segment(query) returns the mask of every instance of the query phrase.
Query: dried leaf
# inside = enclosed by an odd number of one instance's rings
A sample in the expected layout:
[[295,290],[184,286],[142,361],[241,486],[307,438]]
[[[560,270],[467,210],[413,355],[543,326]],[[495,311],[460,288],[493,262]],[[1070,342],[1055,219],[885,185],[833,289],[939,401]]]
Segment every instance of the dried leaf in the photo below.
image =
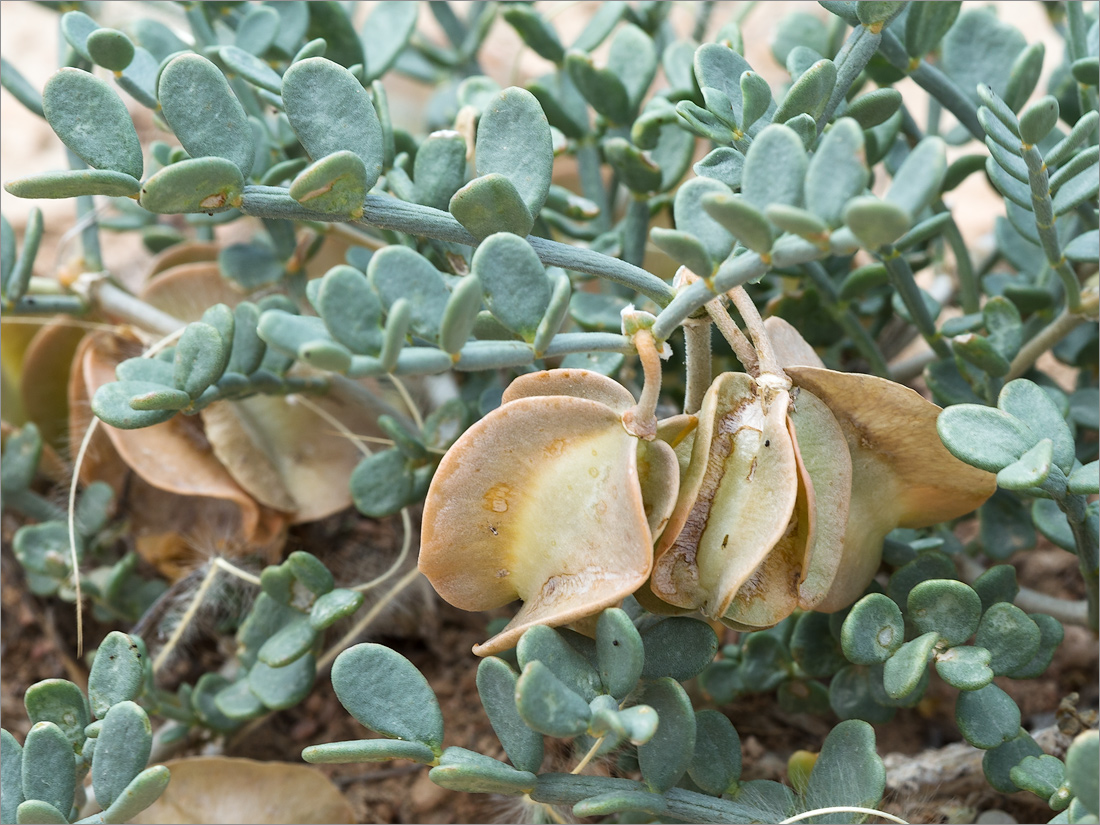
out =
[[[237,484],[265,506],[292,514],[292,523],[315,521],[351,505],[351,493],[346,481],[362,456],[355,444],[307,406],[279,396],[258,396],[237,402],[217,402],[201,412],[211,450]],[[184,321],[196,321],[209,306],[220,302],[232,307],[244,299],[220,273],[216,263],[192,263],[172,268],[148,284],[142,296],[151,304]],[[309,399],[357,435],[382,436],[371,411],[358,403],[330,395]],[[366,381],[375,394],[381,394],[376,382]]]
[[807,390],[800,390],[788,415],[788,423],[798,454],[801,484],[811,490],[813,528],[807,548],[800,586],[799,606],[803,609],[813,609],[828,591],[837,575],[842,561],[852,493],[852,462],[847,443],[839,424],[826,406]]
[[[347,480],[363,456],[356,445],[311,408],[290,398],[274,396],[258,396],[241,401],[215,403],[201,413],[213,452],[237,482],[263,504],[292,514],[292,523],[315,521],[333,514],[351,505],[351,493]],[[370,411],[363,406],[332,394],[310,399],[310,403],[320,408],[357,435],[383,436]]]
[[[101,423],[98,430],[106,433],[112,445],[126,465],[153,486],[182,496],[201,496],[231,501],[240,509],[240,534],[249,539],[256,533],[260,515],[258,505],[233,479],[215,457],[196,419],[185,416],[177,416],[164,423],[140,429],[123,431]],[[115,379],[115,368],[125,357],[119,349],[110,345],[110,337],[97,335],[90,338],[79,365],[85,393],[90,396],[101,386]],[[94,477],[110,481],[97,471]]]
[[40,328],[31,340],[24,354],[20,389],[27,417],[38,425],[43,438],[48,443],[60,444],[68,431],[68,387],[72,364],[77,349],[87,330],[58,319]]
[[179,266],[190,264],[216,262],[222,245],[212,242],[185,242],[172,245],[155,256],[149,264],[145,277],[150,280]]
[[184,322],[198,321],[209,307],[222,302],[232,309],[246,297],[234,288],[229,281],[222,276],[216,261],[197,261],[190,263],[184,263],[162,271],[146,284],[140,295],[142,300]]
[[131,821],[137,823],[256,823],[260,824],[293,823],[351,823],[356,821],[350,806],[335,784],[316,768],[279,762],[262,762],[240,758],[216,757],[192,757],[165,762],[171,773],[171,781],[159,799]]

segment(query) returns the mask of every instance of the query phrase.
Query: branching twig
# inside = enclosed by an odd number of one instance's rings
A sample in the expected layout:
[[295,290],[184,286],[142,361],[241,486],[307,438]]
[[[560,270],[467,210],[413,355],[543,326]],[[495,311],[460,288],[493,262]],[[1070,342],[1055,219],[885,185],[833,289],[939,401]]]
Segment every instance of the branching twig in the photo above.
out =
[[734,322],[720,300],[716,298],[706,304],[707,312],[747,372],[754,374],[759,372],[759,366],[756,351],[746,336]]
[[1011,363],[1010,370],[1004,379],[1011,380],[1019,377],[1028,371],[1042,355],[1056,345],[1086,319],[1082,316],[1066,308],[1048,325],[1023,345]]

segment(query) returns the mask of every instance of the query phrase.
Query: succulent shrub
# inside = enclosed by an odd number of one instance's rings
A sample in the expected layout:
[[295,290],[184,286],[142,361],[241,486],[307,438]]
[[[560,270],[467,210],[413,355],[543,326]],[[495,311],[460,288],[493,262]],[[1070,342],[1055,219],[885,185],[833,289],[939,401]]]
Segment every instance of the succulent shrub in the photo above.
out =
[[[665,2],[603,3],[571,43],[534,4],[376,3],[365,17],[348,3],[172,3],[167,16],[104,26],[114,8],[57,6],[63,64],[39,91],[5,60],[2,84],[67,146],[70,168],[7,180],[16,197],[75,199],[79,253],[59,280],[34,275],[45,226],[33,209],[20,239],[3,219],[0,303],[5,321],[44,321],[32,338],[5,333],[3,506],[25,521],[12,543],[31,590],[136,626],[99,646],[89,707],[70,683],[35,685],[26,744],[4,734],[4,821],[124,821],[153,800],[168,780],[144,747],[103,747],[117,725],[179,741],[194,729],[224,734],[303,700],[326,669],[347,711],[382,738],[308,747],[308,762],[412,759],[444,788],[517,795],[585,817],[629,813],[685,821],[845,820],[880,803],[885,781],[871,726],[920,701],[933,677],[959,692],[955,719],[996,790],[1038,793],[1063,822],[1096,821],[1095,736],[1080,739],[1063,760],[1042,753],[995,677],[1034,679],[1048,667],[1068,621],[1097,628],[1097,18],[1095,4],[1049,4],[1066,46],[1053,56],[988,9],[960,3],[822,2],[822,16],[784,12],[770,45],[791,82],[773,87],[747,61],[739,10],[697,3],[690,34]],[[476,648],[480,699],[512,765],[443,742],[443,718],[428,683],[405,658],[381,645],[350,645],[421,573],[444,600],[471,611],[523,605]],[[694,679],[710,702],[770,691],[784,708],[839,717],[820,754],[792,762],[791,785],[741,780],[739,735],[724,713],[695,707],[681,683]],[[321,553],[283,552],[288,529],[347,509],[375,519],[400,514],[406,540],[394,564],[366,582],[340,582]],[[199,507],[224,514],[237,559],[221,553],[170,586],[118,547],[112,503],[125,495],[140,551],[167,542]],[[1079,604],[1035,600],[1003,560],[1036,544],[1036,530],[1077,557],[1087,599]],[[232,662],[168,691],[162,673],[199,617],[221,611],[218,632],[234,635]],[[968,247],[952,192],[971,175],[983,175],[1005,201],[988,255]],[[547,74],[504,88],[484,72],[485,41],[499,18],[546,64]],[[156,257],[136,292],[117,280],[102,232],[135,232]],[[573,774],[542,773],[544,735],[573,740],[579,757]],[[67,511],[44,493],[66,439],[76,466]],[[409,119],[391,81],[398,74],[429,86],[432,98]],[[618,777],[584,776],[589,760],[615,753]],[[977,537],[964,546],[952,528],[977,510]],[[115,326],[111,333],[75,334],[71,316]],[[893,86],[908,76],[927,96],[911,104]],[[410,569],[416,509],[423,505],[418,569]],[[88,771],[101,815],[80,811]],[[403,380],[434,399],[424,415]],[[154,523],[166,500],[181,521]],[[445,41],[419,31],[431,13]],[[42,778],[56,770],[65,780],[47,794]],[[1044,64],[1056,66],[1046,89],[1037,88]]]

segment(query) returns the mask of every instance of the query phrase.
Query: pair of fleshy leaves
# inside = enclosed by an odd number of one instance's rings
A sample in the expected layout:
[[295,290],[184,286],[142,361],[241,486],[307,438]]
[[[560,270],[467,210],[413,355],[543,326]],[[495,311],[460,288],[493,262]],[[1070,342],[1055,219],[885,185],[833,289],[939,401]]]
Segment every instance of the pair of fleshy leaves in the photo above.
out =
[[[173,576],[177,558],[186,566],[189,550],[184,536],[205,528],[218,541],[230,540],[230,545],[278,553],[286,525],[321,519],[351,505],[346,479],[362,457],[356,446],[306,406],[279,396],[256,396],[245,400],[215,402],[197,416],[179,416],[152,427],[125,431],[101,425],[82,468],[82,480],[103,479],[120,491],[127,467],[139,477],[129,488],[157,514],[147,521],[138,549]],[[182,321],[198,320],[205,308],[220,302],[233,307],[245,298],[219,274],[216,246],[198,244],[173,248],[153,262],[152,277],[142,294],[145,301]],[[116,380],[115,367],[128,357],[140,354],[135,344],[117,335],[87,336],[77,349],[69,390],[72,442],[78,444],[88,423],[87,400],[103,384]],[[370,413],[359,403],[328,396],[309,399],[357,434],[380,435]]]
[[697,609],[744,629],[772,626],[796,609],[838,610],[859,596],[879,566],[883,536],[896,526],[925,526],[967,513],[993,493],[994,477],[956,461],[943,447],[934,428],[939,409],[911,390],[877,377],[830,372],[796,331],[779,319],[769,319],[766,326],[779,360],[795,385],[790,391],[782,379],[726,373],[714,381],[698,414],[677,416],[661,422],[655,442],[639,441],[621,426],[621,414],[634,403],[629,393],[610,379],[580,370],[556,370],[520,377],[505,393],[503,405],[468,431],[442,461],[426,500],[420,566],[443,598],[466,610],[487,610],[521,598],[524,606],[502,632],[474,650],[481,656],[507,649],[533,624],[574,624],[635,592],[648,608],[662,612]]

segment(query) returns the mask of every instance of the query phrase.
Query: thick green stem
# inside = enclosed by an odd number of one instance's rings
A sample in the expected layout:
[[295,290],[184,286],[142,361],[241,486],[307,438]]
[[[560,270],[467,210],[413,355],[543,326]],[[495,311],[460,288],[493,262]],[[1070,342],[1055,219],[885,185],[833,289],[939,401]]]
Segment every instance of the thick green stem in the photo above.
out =
[[[728,311],[719,298],[715,298],[707,302],[706,309],[711,319],[729,345],[740,362],[745,372],[754,376],[760,375],[759,362],[756,351],[751,342],[742,330],[736,324]],[[692,319],[685,321],[685,326],[690,323]]]
[[536,354],[532,346],[522,341],[473,341],[465,345],[457,355],[457,360],[447,353],[434,347],[403,347],[392,366],[387,365],[381,358],[355,355],[346,374],[353,378],[384,375],[390,373],[397,375],[422,375],[441,374],[451,370],[464,371],[478,371],[516,367],[528,365],[541,357],[549,358],[578,353],[601,352],[632,353],[633,349],[630,339],[623,335],[608,333],[559,333],[541,353]]
[[[1088,601],[1071,601],[1041,593],[1026,587],[1021,587],[1013,603],[1028,613],[1046,613],[1064,624],[1088,626]],[[963,580],[972,585],[986,571],[986,567],[963,553],[955,556]]]
[[[952,216],[947,221],[943,233],[952,251],[956,264],[956,274],[959,285],[959,298],[964,313],[969,314],[980,312],[980,288],[965,240]],[[935,211],[950,215],[949,209],[940,200],[934,206]]]
[[783,371],[759,313],[754,303],[742,285],[729,290],[728,295],[740,315],[753,344],[757,359],[759,374],[783,376]]
[[607,189],[602,178],[600,152],[592,136],[581,140],[578,144],[576,153],[581,189],[585,197],[599,207],[600,213],[592,222],[599,231],[607,231],[611,226],[611,211]]
[[910,145],[915,145],[921,141],[925,135],[923,131],[907,107],[903,103],[900,108],[902,115],[901,132],[909,138]]
[[88,300],[110,318],[121,321],[160,335],[168,335],[182,328],[186,323],[148,304],[103,278],[92,283],[88,289]]
[[753,805],[674,787],[661,794],[651,792],[642,782],[619,778],[555,773],[539,774],[537,785],[529,794],[533,800],[554,805],[572,806],[591,797],[615,793],[631,793],[630,810],[638,810],[638,804],[645,804],[645,812],[663,818],[667,817],[682,821],[700,823],[761,822],[774,821],[774,811],[766,811]]
[[[104,268],[101,247],[98,223],[95,218],[96,209],[93,197],[88,195],[76,196],[77,226],[81,227],[80,236],[82,249],[83,267],[86,271],[98,272]],[[90,168],[78,157],[70,151],[67,152],[71,170],[81,170]]]
[[628,211],[623,226],[623,258],[626,262],[639,267],[644,263],[650,218],[650,211],[648,198],[641,196],[635,196],[630,199]]
[[936,328],[907,260],[891,246],[885,246],[879,250],[879,256],[885,266],[892,285],[898,293],[917,329],[940,357],[949,358],[952,354],[950,346]]
[[56,314],[79,315],[87,311],[88,307],[86,303],[76,296],[70,295],[36,294],[30,294],[22,297],[11,309],[11,313],[17,315],[51,315]]
[[684,413],[695,414],[701,407],[703,398],[712,381],[711,324],[709,319],[687,319],[683,325],[685,344],[684,355],[686,378]]
[[1097,556],[1097,549],[1100,539],[1090,527],[1085,496],[1071,494],[1055,500],[1066,516],[1075,540],[1080,572],[1084,583],[1088,605],[1088,625],[1095,632],[1098,628],[1098,612],[1100,612],[1100,580],[1098,576],[1100,566]]
[[1063,255],[1061,244],[1055,225],[1055,219],[1049,185],[1049,172],[1041,154],[1034,146],[1022,144],[1021,149],[1023,157],[1027,165],[1035,222],[1041,244],[1049,265],[1059,276],[1065,289],[1068,309],[1073,312],[1079,311],[1081,307],[1080,285],[1075,272]]
[[[83,250],[84,266],[91,271],[99,271],[103,269],[103,265],[98,226],[94,218],[95,210],[94,199],[88,195],[82,195],[76,197],[76,208],[78,224],[84,223],[84,227],[81,231],[81,239]],[[84,170],[90,167],[77,155],[73,151],[66,149],[67,160],[71,170]],[[67,47],[63,36],[60,36],[60,50],[63,65]]]
[[[632,288],[664,307],[676,293],[667,283],[641,268],[595,251],[529,235],[527,240],[544,263],[595,275]],[[368,225],[475,247],[478,241],[447,212],[381,195],[367,195],[360,223]],[[267,186],[246,186],[239,207],[242,212],[256,217],[331,222],[340,218],[304,208],[290,197],[286,189]]]
[[860,321],[856,313],[842,303],[837,290],[824,268],[819,262],[813,261],[804,265],[803,270],[817,289],[833,319],[842,327],[860,353],[867,361],[873,373],[881,377],[890,377],[890,369],[877,343]]
[[938,100],[942,106],[952,112],[962,125],[979,141],[983,141],[986,136],[977,118],[977,106],[957,85],[953,80],[937,68],[922,60],[913,68],[903,45],[893,33],[884,30],[878,49],[894,67],[910,76],[923,89]]
[[[667,340],[676,327],[717,295],[761,277],[770,269],[769,265],[754,251],[725,259],[713,277],[708,280],[700,279],[679,290],[674,299],[658,314],[653,333],[659,338]],[[822,258],[828,254],[815,245],[800,238],[784,237],[773,248],[771,255],[771,264],[777,267],[788,268]]]
[[1042,355],[1053,347],[1087,318],[1065,309],[1048,325],[1023,345],[1012,362],[1005,380],[1012,380],[1026,373]]
[[820,135],[847,94],[851,86],[878,49],[881,41],[881,34],[861,25],[852,31],[834,61],[837,66],[837,80],[830,98],[817,122],[817,130]]
[[936,98],[930,96],[928,99],[928,106],[926,122],[926,133],[931,136],[936,136],[940,135],[940,118],[942,111],[942,106]]

